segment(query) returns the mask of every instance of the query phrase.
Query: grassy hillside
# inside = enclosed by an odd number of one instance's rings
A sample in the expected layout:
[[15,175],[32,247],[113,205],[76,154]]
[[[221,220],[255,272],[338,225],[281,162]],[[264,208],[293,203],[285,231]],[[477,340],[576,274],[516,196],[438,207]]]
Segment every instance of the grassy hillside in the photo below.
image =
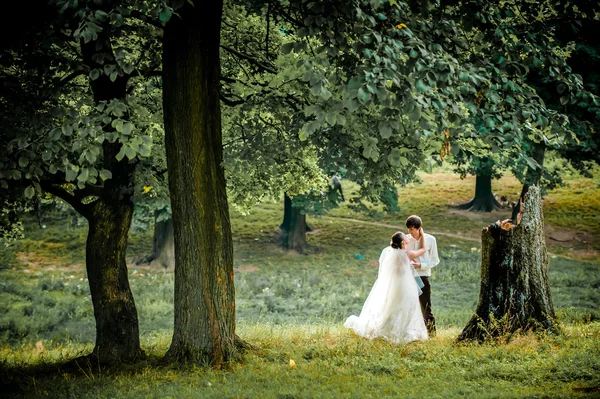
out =
[[[11,395],[29,397],[240,397],[283,398],[326,397],[455,397],[521,397],[526,396],[565,397],[600,394],[592,388],[600,386],[600,230],[600,180],[573,176],[568,187],[550,191],[544,202],[553,299],[564,334],[557,336],[528,336],[480,345],[455,345],[452,340],[469,319],[479,297],[480,228],[509,215],[511,210],[486,215],[455,211],[450,205],[468,201],[474,190],[474,179],[461,180],[447,171],[421,175],[423,184],[399,188],[401,212],[374,220],[342,206],[323,218],[308,218],[313,231],[309,236],[309,255],[301,255],[278,248],[277,227],[282,216],[282,204],[266,204],[244,216],[232,211],[235,247],[236,293],[238,333],[261,349],[221,372],[194,368],[174,369],[159,367],[157,361],[168,348],[172,326],[173,272],[130,265],[129,276],[139,313],[143,349],[149,354],[148,360],[125,370],[104,371],[91,364],[88,370],[60,370],[53,366],[92,349],[94,336],[93,314],[84,266],[85,227],[71,227],[68,220],[47,220],[43,229],[33,223],[27,223],[27,238],[0,252],[0,381]],[[378,254],[409,214],[422,215],[426,231],[436,234],[442,263],[434,270],[432,299],[439,330],[438,337],[426,342],[395,346],[380,340],[370,341],[357,338],[341,326],[347,315],[358,313],[376,277]],[[151,251],[151,233],[131,234],[129,252],[131,259]],[[516,197],[520,189],[516,180],[506,177],[494,183],[494,191]],[[345,182],[346,193],[356,188]]]

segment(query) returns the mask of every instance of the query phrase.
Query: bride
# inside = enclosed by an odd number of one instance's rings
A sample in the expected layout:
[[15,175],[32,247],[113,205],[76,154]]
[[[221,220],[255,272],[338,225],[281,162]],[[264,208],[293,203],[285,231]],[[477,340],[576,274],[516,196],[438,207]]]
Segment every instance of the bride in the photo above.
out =
[[413,251],[404,249],[410,238],[401,232],[397,232],[393,235],[389,246],[382,251],[379,261],[379,270],[378,277],[371,290],[363,306],[360,316],[350,316],[344,324],[345,327],[353,329],[356,334],[369,339],[382,337],[394,343],[404,343],[416,340],[425,340],[428,336],[419,301],[420,289],[413,275],[413,268],[410,261],[422,255],[425,251],[425,246],[423,232],[421,227],[420,249]]

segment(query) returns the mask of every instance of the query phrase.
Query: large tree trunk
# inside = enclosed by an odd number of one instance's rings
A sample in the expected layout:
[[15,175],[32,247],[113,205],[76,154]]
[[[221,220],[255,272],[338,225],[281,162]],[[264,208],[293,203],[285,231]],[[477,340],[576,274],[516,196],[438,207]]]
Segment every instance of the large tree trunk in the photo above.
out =
[[539,186],[540,181],[543,174],[543,167],[545,156],[546,146],[542,143],[537,143],[534,148],[533,159],[538,163],[539,167],[536,169],[528,168],[522,190],[521,194],[517,203],[513,208],[512,213],[512,219],[516,220],[517,216],[521,210],[521,205],[523,204],[525,196],[532,185]]
[[475,212],[491,212],[495,210],[501,209],[501,205],[495,198],[492,191],[492,176],[488,174],[478,174],[476,177],[475,197],[467,203],[457,206],[457,208]]
[[170,217],[165,220],[159,220],[160,211],[155,211],[155,217],[153,237],[153,249],[152,254],[148,257],[143,258],[142,262],[148,263],[152,266],[167,269],[173,269],[175,264],[174,245],[173,221]]
[[[92,356],[101,363],[116,363],[134,361],[145,354],[140,348],[138,315],[128,281],[126,259],[127,240],[133,213],[133,179],[134,165],[126,159],[117,162],[116,156],[122,144],[105,141],[103,145],[103,167],[112,172],[112,178],[106,181],[96,201],[87,205],[81,205],[79,211],[88,220],[89,228],[86,246],[86,265],[96,323],[96,341]],[[125,99],[128,75],[119,76],[114,81],[102,73],[97,80],[90,80],[95,102]],[[104,50],[106,55],[113,57],[110,40],[100,34],[97,40],[82,44],[81,49],[84,62],[91,68],[103,68],[94,55]],[[111,127],[107,125],[106,129],[110,131]]]
[[224,172],[222,165],[222,145],[219,91],[220,70],[219,53],[222,0],[191,4],[185,1],[165,27],[163,42],[163,99],[165,126],[166,149],[175,241],[175,257],[174,332],[171,345],[166,355],[167,360],[187,361],[219,367],[235,354],[235,319],[233,250]]
[[292,206],[292,199],[286,194],[288,193],[284,193],[284,213],[283,220],[279,227],[281,231],[285,233],[289,232],[291,228]]
[[96,201],[87,217],[89,222],[89,230],[86,245],[86,266],[96,322],[96,340],[93,355],[100,363],[115,363],[132,361],[144,355],[140,347],[138,319],[135,303],[128,283],[127,266],[125,260],[128,233],[133,215],[133,203],[129,200],[108,202],[101,199]]
[[[284,213],[283,220],[279,227],[282,232],[286,234],[290,232],[293,228],[293,219],[295,216],[293,206],[293,200],[284,192]],[[310,232],[312,229],[309,225],[305,223],[306,231]]]
[[307,229],[306,218],[306,214],[302,213],[301,208],[290,206],[289,226],[289,230],[283,232],[283,237],[282,244],[284,248],[296,251],[300,253],[306,253],[307,245],[307,239],[306,235]]
[[489,337],[502,336],[521,330],[555,330],[554,312],[548,280],[548,260],[545,242],[543,217],[540,192],[536,186],[532,186],[526,195],[520,223],[516,225],[506,222],[492,224],[482,231],[482,256],[480,298],[475,314],[458,338],[458,340],[472,339],[483,340]]

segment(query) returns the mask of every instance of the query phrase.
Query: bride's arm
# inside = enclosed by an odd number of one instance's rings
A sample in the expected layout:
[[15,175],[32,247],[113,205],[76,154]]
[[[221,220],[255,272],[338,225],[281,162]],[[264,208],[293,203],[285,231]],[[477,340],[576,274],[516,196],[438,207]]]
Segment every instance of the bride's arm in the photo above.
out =
[[419,238],[420,244],[420,248],[417,250],[412,250],[406,251],[408,256],[410,260],[412,260],[419,257],[425,253],[426,252],[425,241],[424,233],[422,227],[419,230],[420,236],[420,240]]

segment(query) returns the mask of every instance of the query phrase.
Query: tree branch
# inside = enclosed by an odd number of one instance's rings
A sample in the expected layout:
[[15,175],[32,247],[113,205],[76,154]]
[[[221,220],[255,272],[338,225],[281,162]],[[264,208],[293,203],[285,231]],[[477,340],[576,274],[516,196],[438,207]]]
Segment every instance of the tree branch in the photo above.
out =
[[147,17],[147,16],[136,10],[132,10],[130,13],[131,17],[139,20],[157,28],[163,31],[164,27],[164,26],[156,21],[152,19]]
[[89,214],[90,209],[90,205],[83,204],[80,199],[76,197],[63,188],[55,185],[51,183],[45,181],[41,181],[40,185],[43,190],[51,194],[64,200],[70,205],[79,213],[83,216],[87,218]]
[[246,100],[232,100],[227,98],[221,93],[219,93],[220,100],[225,104],[228,106],[233,107],[242,104],[246,102]]
[[244,59],[259,68],[260,70],[274,74],[278,72],[272,67],[264,64],[264,63],[249,55],[241,53],[234,49],[224,45],[220,47],[238,58]]
[[92,185],[87,185],[87,183],[84,189],[79,189],[74,191],[74,197],[79,200],[81,200],[84,198],[92,196],[97,197],[98,197],[102,196],[103,192],[103,188],[102,186]]
[[57,85],[58,87],[62,87],[64,86],[77,77],[83,75],[87,73],[83,70],[76,70],[71,73],[65,77],[61,79],[60,80]]

